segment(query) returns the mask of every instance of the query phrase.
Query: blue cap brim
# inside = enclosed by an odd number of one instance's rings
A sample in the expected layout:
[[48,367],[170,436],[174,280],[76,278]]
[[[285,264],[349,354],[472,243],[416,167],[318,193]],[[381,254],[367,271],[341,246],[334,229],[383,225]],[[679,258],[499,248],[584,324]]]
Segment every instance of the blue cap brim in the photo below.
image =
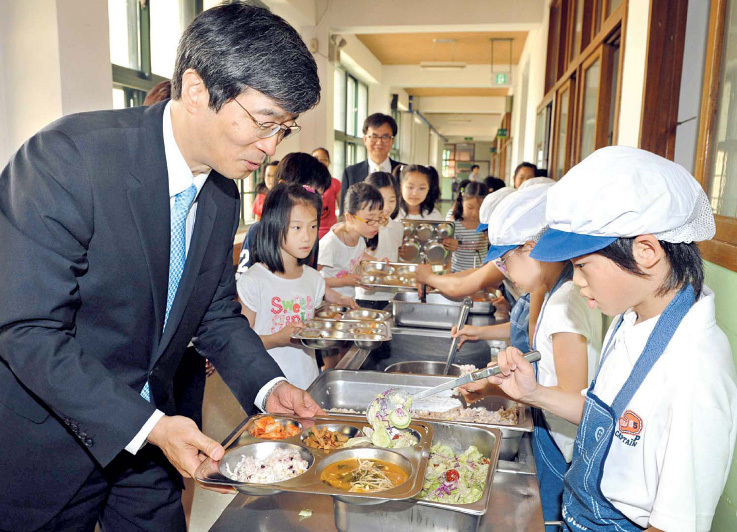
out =
[[510,245],[506,246],[490,246],[489,250],[486,256],[482,263],[487,263],[492,260],[498,259],[506,253],[518,247],[517,245]]
[[488,229],[488,224],[481,223],[476,229],[475,232],[478,233],[485,231]]
[[619,238],[617,237],[610,237],[585,235],[552,229],[548,229],[537,243],[530,254],[530,257],[541,262],[559,262],[568,260],[598,251],[606,247]]

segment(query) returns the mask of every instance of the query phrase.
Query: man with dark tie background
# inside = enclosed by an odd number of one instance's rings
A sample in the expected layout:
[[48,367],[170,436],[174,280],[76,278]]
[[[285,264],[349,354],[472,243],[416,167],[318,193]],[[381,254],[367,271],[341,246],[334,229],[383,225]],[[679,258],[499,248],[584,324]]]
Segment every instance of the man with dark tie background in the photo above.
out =
[[343,173],[342,180],[340,210],[343,214],[344,199],[348,188],[352,185],[364,181],[372,173],[379,171],[392,173],[400,163],[389,158],[389,154],[398,130],[396,122],[391,116],[380,113],[374,113],[366,118],[363,125],[363,140],[366,147],[368,160],[346,167]]
[[185,30],[178,48],[171,99],[149,107],[71,115],[54,122],[25,142],[0,175],[0,302],[0,530],[93,530],[98,520],[104,530],[186,530],[181,501],[182,475],[190,476],[205,457],[222,458],[224,448],[200,432],[193,421],[176,413],[173,377],[190,340],[199,354],[212,362],[246,410],[256,406],[271,412],[293,412],[307,416],[322,412],[306,393],[290,385],[248,324],[237,303],[232,261],[233,240],[239,219],[239,194],[234,182],[251,174],[287,135],[298,132],[297,117],[318,103],[320,87],[315,62],[297,32],[281,19],[263,9],[233,3],[204,12]]

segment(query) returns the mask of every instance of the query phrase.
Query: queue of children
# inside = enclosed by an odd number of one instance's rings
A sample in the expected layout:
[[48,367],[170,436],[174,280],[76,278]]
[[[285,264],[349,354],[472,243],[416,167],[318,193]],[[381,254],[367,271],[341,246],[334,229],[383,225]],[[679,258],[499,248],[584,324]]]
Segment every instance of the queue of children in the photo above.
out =
[[[703,284],[703,266],[695,242],[714,236],[714,216],[701,186],[680,166],[645,151],[633,148],[611,147],[596,151],[558,182],[536,175],[533,165],[521,164],[515,173],[515,188],[505,187],[491,193],[482,181],[463,183],[450,213],[456,235],[443,242],[452,252],[452,273],[437,276],[428,266],[419,266],[416,280],[455,298],[482,290],[497,291],[496,308],[509,308],[510,322],[486,327],[467,326],[451,332],[463,344],[468,341],[506,339],[512,346],[497,355],[502,374],[461,389],[468,403],[498,390],[533,407],[533,446],[545,520],[568,530],[708,530],[729,469],[737,435],[737,377],[728,342],[714,320],[714,294]],[[433,168],[408,164],[393,174],[376,172],[346,190],[343,219],[323,230],[319,243],[316,234],[325,209],[314,202],[331,184],[319,183],[311,197],[310,186],[277,185],[267,197],[254,255],[256,264],[238,287],[247,315],[269,348],[296,350],[274,352],[275,358],[286,357],[295,382],[306,386],[319,370],[310,355],[289,344],[289,338],[329,289],[371,308],[385,308],[393,294],[362,288],[355,266],[362,260],[396,260],[402,241],[402,219],[438,221],[439,178]],[[288,303],[294,318],[276,315],[261,304],[287,289],[293,297]],[[540,351],[541,360],[532,366],[521,355],[532,348]],[[616,317],[602,340],[603,314]],[[260,327],[260,314],[271,320]]]

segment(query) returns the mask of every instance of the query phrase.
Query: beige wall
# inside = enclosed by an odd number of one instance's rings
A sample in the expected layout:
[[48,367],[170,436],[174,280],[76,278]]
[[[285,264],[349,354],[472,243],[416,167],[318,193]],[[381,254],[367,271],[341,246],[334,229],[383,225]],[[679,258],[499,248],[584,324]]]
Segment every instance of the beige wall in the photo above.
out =
[[34,133],[62,115],[82,111],[112,108],[112,83],[106,2],[88,2],[84,0],[25,0],[0,2],[0,70],[3,74],[0,79],[0,160],[3,164]]

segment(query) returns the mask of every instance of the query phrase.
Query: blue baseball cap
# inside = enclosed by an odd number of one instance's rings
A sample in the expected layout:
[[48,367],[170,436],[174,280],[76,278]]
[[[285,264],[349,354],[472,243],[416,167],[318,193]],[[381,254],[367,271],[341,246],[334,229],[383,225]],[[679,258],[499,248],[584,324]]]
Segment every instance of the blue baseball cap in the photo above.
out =
[[489,250],[486,257],[483,261],[484,264],[501,257],[506,253],[518,247],[518,245],[501,245],[497,246],[490,246]]
[[549,228],[542,236],[530,253],[530,257],[541,262],[560,262],[598,251],[606,247],[618,239],[618,237],[598,236],[580,234],[553,229]]

